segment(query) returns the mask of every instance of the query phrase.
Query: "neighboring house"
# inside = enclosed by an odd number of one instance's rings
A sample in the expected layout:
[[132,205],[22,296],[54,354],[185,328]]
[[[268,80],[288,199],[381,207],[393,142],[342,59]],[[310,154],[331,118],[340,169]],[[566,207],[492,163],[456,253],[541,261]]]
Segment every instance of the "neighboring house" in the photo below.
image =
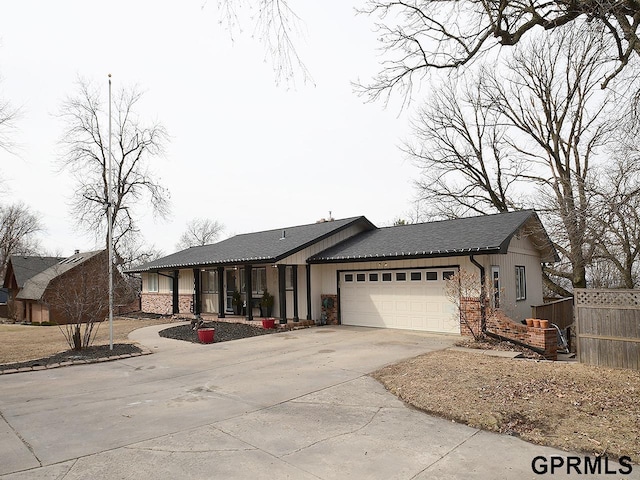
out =
[[65,257],[48,257],[34,256],[12,255],[9,260],[3,283],[4,288],[8,290],[8,317],[18,321],[23,321],[26,313],[26,305],[20,300],[16,298],[18,294],[28,280],[36,275],[62,261]]
[[[56,258],[54,263],[34,274],[39,261],[41,267],[54,261],[53,257],[44,261],[38,257],[11,257],[5,280],[5,286],[11,290],[10,309],[13,313],[15,319],[20,321],[66,323],[104,317],[108,307],[108,279],[107,274],[108,254],[105,250],[77,253],[67,258]],[[26,265],[33,269],[29,272],[25,269]]]
[[444,293],[446,279],[461,269],[478,272],[478,283],[482,272],[497,292],[493,299],[513,319],[518,321],[531,315],[531,305],[543,302],[541,263],[557,261],[557,255],[536,213],[530,210],[428,223],[377,228],[363,216],[235,236],[215,244],[190,248],[148,263],[130,271],[142,273],[142,311],[156,313],[211,313],[222,317],[233,312],[232,298],[235,291],[240,290],[244,304],[255,307],[245,309],[248,320],[258,313],[257,304],[265,288],[275,296],[274,314],[282,320],[318,320],[324,316],[329,323],[459,333],[460,325],[454,317],[454,308]]
[[6,288],[0,288],[0,318],[7,318],[8,316],[8,309],[7,305],[8,299],[8,289]]

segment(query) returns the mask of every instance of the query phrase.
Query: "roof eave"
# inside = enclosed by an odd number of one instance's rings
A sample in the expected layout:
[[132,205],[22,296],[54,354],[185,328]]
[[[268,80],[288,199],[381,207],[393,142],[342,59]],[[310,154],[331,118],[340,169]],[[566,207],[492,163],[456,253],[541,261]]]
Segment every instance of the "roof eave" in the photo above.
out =
[[500,253],[500,247],[485,247],[481,248],[424,252],[384,254],[373,254],[354,257],[354,256],[319,258],[311,258],[307,260],[307,264],[324,264],[347,263],[352,263],[376,261],[388,261],[414,259],[431,258],[456,257],[468,256],[476,254],[491,254]]

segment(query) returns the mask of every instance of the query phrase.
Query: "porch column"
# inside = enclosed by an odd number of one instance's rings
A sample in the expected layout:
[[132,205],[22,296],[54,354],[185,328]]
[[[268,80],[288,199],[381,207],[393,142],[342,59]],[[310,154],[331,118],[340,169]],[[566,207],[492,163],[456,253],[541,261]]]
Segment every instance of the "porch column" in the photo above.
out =
[[252,267],[249,263],[244,266],[245,277],[246,297],[246,319],[250,321],[253,320],[252,309]]
[[306,291],[307,311],[307,315],[306,320],[312,320],[311,307],[311,265],[306,263]]
[[179,281],[178,283],[179,275],[179,271],[174,269],[172,279],[172,312],[174,315],[179,313]]
[[280,324],[287,324],[286,307],[286,265],[278,264],[278,274],[279,296],[280,322]]
[[224,277],[224,267],[217,267],[217,272],[218,294],[218,318],[225,318],[225,300]]
[[293,294],[293,310],[294,308],[293,317],[293,322],[299,322],[298,309],[298,286],[297,273],[298,265],[294,265],[290,268],[292,268],[292,272]]
[[194,290],[193,311],[194,315],[199,315],[201,312],[201,287],[200,268],[193,268],[194,282]]

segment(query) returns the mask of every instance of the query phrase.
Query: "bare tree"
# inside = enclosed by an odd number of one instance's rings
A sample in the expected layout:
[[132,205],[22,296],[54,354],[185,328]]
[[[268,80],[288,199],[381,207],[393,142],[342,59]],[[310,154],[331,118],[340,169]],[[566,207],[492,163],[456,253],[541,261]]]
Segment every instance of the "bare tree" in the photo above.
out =
[[21,254],[28,255],[36,254],[39,250],[40,246],[36,236],[43,228],[40,219],[36,213],[32,212],[28,206],[21,202],[6,206],[0,206],[0,278],[4,278],[4,275],[7,263],[11,255]]
[[611,152],[611,158],[606,167],[599,172],[600,181],[596,190],[592,192],[594,200],[592,207],[594,211],[593,220],[596,231],[594,234],[598,239],[590,272],[593,284],[605,288],[636,288],[640,283],[640,151],[637,138],[637,125],[624,123]]
[[362,12],[377,17],[379,37],[387,56],[381,71],[371,84],[363,88],[372,99],[388,95],[395,89],[409,95],[415,83],[420,81],[427,72],[440,69],[457,69],[468,64],[499,45],[512,46],[521,43],[531,30],[546,31],[548,36],[569,23],[584,30],[597,29],[603,32],[611,41],[606,44],[608,56],[617,60],[606,71],[602,71],[599,80],[605,85],[622,71],[640,52],[638,29],[640,22],[640,3],[634,0],[609,1],[605,0],[533,0],[526,2],[518,0],[369,0]]
[[189,248],[195,246],[199,246],[214,243],[222,232],[224,228],[222,224],[215,220],[200,218],[196,218],[187,223],[186,229],[180,238],[179,242],[176,244],[176,248],[180,250]]
[[[113,213],[112,222],[115,252],[122,257],[121,246],[128,238],[139,234],[136,217],[140,213],[137,209],[146,199],[155,214],[165,218],[169,211],[169,193],[153,174],[150,166],[151,160],[161,155],[168,136],[164,127],[159,123],[144,124],[139,118],[135,110],[142,96],[141,92],[135,88],[120,90],[115,96],[113,112],[112,165],[112,201]],[[60,161],[61,170],[69,171],[76,179],[76,191],[72,198],[72,211],[78,225],[88,231],[106,237],[108,194],[108,107],[103,100],[104,95],[88,82],[79,80],[77,95],[67,98],[63,104],[59,115],[66,125],[61,141],[63,152]]]
[[526,181],[523,176],[527,165],[519,155],[514,155],[511,146],[513,142],[508,136],[507,127],[502,125],[500,115],[487,104],[485,81],[482,76],[460,84],[452,82],[435,91],[425,106],[419,110],[412,123],[413,139],[405,144],[404,151],[422,169],[422,175],[416,182],[422,203],[426,205],[431,216],[453,218],[475,213],[506,212],[524,204],[518,195]]
[[[489,300],[498,298],[502,292],[495,291],[491,285],[482,285],[476,272],[461,269],[446,280],[444,290],[445,296],[454,306],[454,321],[459,322],[476,341],[484,339],[486,328],[486,318],[491,317],[499,307],[498,302]],[[477,302],[478,311],[467,308]]]
[[[586,287],[586,271],[593,254],[596,240],[591,229],[590,214],[594,188],[593,163],[598,152],[609,139],[615,122],[607,110],[607,94],[599,89],[598,79],[605,64],[601,36],[581,34],[574,29],[565,28],[564,34],[533,41],[514,50],[512,58],[498,74],[495,69],[487,71],[461,94],[453,88],[445,87],[419,116],[416,131],[420,144],[406,149],[423,169],[426,177],[417,185],[423,189],[424,197],[433,199],[432,206],[447,216],[510,210],[522,206],[534,207],[542,213],[556,247],[565,261],[557,267],[545,269],[545,285],[563,296],[569,293],[558,278],[567,280],[575,287]],[[528,198],[519,194],[528,190]]]
[[[288,0],[218,0],[218,8],[222,17],[221,23],[225,23],[232,37],[247,28],[247,21],[253,24],[248,26],[252,30],[254,35],[265,45],[266,53],[271,59],[277,82],[283,81],[292,82],[296,76],[300,75],[305,82],[312,79],[310,73],[299,54],[295,43],[296,37],[301,36],[301,20],[291,7]],[[242,18],[242,11],[249,12],[249,19]]]
[[7,100],[0,100],[0,148],[10,153],[14,152],[16,146],[13,140],[13,136],[16,126],[15,122],[19,116],[20,110],[14,107]]
[[[93,343],[99,327],[108,314],[108,257],[105,250],[94,257],[63,273],[52,281],[43,298],[50,308],[50,313],[52,317],[61,319],[63,323],[59,327],[70,348],[80,350],[89,346]],[[125,304],[131,302],[137,293],[121,274],[114,277],[114,301],[118,304]]]

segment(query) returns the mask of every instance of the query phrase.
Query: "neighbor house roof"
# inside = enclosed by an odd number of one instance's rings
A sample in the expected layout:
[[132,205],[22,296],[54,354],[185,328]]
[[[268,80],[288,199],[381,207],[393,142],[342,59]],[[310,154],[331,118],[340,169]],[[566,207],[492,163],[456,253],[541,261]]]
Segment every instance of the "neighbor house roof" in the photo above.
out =
[[78,253],[66,258],[59,259],[59,261],[45,270],[30,278],[25,282],[21,290],[15,298],[26,300],[40,300],[49,284],[53,279],[94,257],[105,250],[86,252]]
[[359,225],[365,230],[377,228],[364,217],[360,216],[305,225],[281,228],[272,230],[238,235],[214,244],[194,247],[161,258],[129,270],[131,272],[157,271],[177,268],[219,265],[232,265],[242,263],[253,263],[276,262],[353,225]]
[[[29,279],[64,259],[64,257],[51,257],[33,256],[11,255],[10,260],[11,266],[16,283],[18,288],[22,288],[25,282]],[[9,281],[5,278],[5,285]],[[10,272],[7,269],[7,274]]]
[[543,262],[557,261],[557,254],[545,232],[537,215],[533,210],[527,210],[506,213],[417,224],[403,225],[372,230],[355,236],[311,257],[308,263],[334,263],[348,261],[369,261],[380,258],[389,259],[418,258],[468,255],[476,253],[481,254],[505,253],[513,236],[520,231],[532,236],[535,245],[541,252]]

